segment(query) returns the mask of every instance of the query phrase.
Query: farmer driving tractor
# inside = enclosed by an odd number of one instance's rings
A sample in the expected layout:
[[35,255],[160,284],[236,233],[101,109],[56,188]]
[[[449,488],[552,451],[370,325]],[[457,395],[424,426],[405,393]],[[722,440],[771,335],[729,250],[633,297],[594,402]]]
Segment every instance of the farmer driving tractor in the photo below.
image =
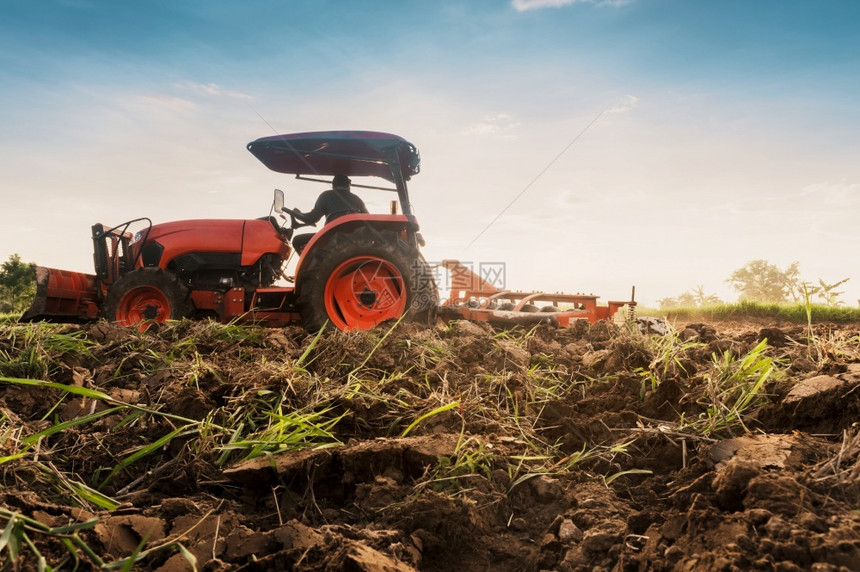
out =
[[[360,197],[351,192],[351,180],[345,174],[337,174],[332,181],[332,189],[321,193],[312,210],[306,213],[294,209],[293,216],[301,222],[311,225],[316,224],[324,215],[326,224],[339,217],[351,214],[364,213],[369,212]],[[314,233],[303,233],[294,237],[292,243],[297,253],[301,253],[304,248],[314,235]]]

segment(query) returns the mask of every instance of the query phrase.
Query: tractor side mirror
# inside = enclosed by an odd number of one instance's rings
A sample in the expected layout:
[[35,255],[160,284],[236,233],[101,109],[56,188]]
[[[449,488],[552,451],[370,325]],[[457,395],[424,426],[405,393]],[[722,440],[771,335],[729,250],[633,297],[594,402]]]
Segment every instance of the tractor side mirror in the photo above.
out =
[[280,214],[283,210],[285,200],[283,191],[279,189],[274,189],[274,196],[273,209],[276,213]]

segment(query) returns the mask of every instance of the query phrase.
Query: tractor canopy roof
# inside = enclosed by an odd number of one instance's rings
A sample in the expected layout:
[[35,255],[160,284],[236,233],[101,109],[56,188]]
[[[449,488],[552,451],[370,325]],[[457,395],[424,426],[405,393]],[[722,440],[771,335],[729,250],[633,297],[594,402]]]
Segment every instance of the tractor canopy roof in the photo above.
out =
[[405,181],[420,171],[420,158],[416,147],[399,136],[386,133],[366,131],[327,131],[287,134],[260,138],[247,145],[248,150],[270,169],[277,172],[300,175],[321,175],[330,176],[341,174],[356,176],[377,176],[395,183],[398,171]]

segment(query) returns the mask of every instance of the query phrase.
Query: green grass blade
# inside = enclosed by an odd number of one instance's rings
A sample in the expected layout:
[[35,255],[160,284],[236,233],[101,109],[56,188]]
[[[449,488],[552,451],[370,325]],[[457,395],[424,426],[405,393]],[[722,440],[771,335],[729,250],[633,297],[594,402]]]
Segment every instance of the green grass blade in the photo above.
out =
[[81,523],[76,523],[64,526],[49,529],[48,532],[53,535],[63,535],[76,532],[82,530],[88,530],[94,528],[99,523],[100,519],[96,517]]
[[27,445],[33,444],[43,437],[49,436],[63,431],[68,428],[88,423],[126,408],[123,406],[118,406],[82,417],[77,418],[55,425],[44,430],[29,436],[21,441],[22,444]]
[[148,539],[148,535],[145,535],[138,544],[130,556],[125,559],[121,561],[123,563],[120,569],[123,572],[130,572],[133,567],[136,563],[139,556]]
[[176,545],[180,553],[186,560],[190,565],[193,572],[197,572],[198,569],[197,564],[197,559],[182,543],[177,543]]
[[75,493],[88,502],[104,510],[114,510],[120,506],[120,503],[101,493],[89,487],[82,483],[74,481],[69,481]]
[[26,452],[21,452],[12,455],[1,457],[0,458],[0,465],[7,462],[20,458],[26,455],[28,453]]
[[[188,418],[172,414],[161,412],[137,405],[126,403],[111,397],[103,392],[82,387],[54,382],[22,378],[13,378],[0,376],[0,382],[31,386],[47,387],[59,390],[89,398],[107,402],[118,406],[130,408],[134,410],[159,416],[186,424],[199,424],[198,420]],[[212,424],[211,426],[219,430],[226,431],[223,427]]]
[[365,366],[377,350],[400,323],[405,319],[406,313],[404,313],[398,318],[378,341],[360,364],[350,372],[350,376]]
[[436,415],[450,410],[459,407],[461,403],[460,401],[455,401],[435,409],[421,416],[414,421],[402,432],[401,437],[405,437],[419,424],[426,419]]
[[104,401],[114,401],[110,396],[102,392],[78,386],[70,385],[54,382],[24,378],[13,378],[0,376],[0,381],[20,385],[47,387],[64,391],[81,396]]
[[649,470],[641,469],[630,469],[615,473],[608,477],[604,477],[604,482],[607,486],[613,482],[613,481],[622,476],[634,474],[653,474],[653,471]]
[[9,519],[5,528],[0,536],[0,553],[5,549],[9,552],[9,561],[15,564],[19,552],[20,540],[17,535],[17,531],[19,527],[19,514],[14,512]]
[[309,356],[312,352],[314,348],[317,344],[325,330],[325,324],[316,334],[311,342],[301,355],[297,361],[295,362],[295,366],[299,368],[304,368],[305,361]]
[[153,453],[171,441],[174,437],[190,434],[196,432],[196,428],[190,430],[185,426],[177,428],[122,460],[121,462],[114,467],[108,475],[97,487],[102,488],[112,479],[115,474],[129,466],[135,462]]
[[22,538],[37,560],[37,570],[40,572],[47,572],[53,569],[47,565],[47,561],[43,554],[38,549],[34,542],[30,539],[26,532],[22,531]]

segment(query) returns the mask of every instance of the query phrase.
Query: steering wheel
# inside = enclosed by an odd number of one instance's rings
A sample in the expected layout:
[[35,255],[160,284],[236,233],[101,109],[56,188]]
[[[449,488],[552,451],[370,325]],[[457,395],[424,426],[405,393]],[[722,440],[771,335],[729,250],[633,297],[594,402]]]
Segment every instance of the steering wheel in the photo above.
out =
[[297,218],[300,214],[298,210],[287,207],[282,207],[282,211],[287,213],[290,217],[290,224],[292,229],[295,229],[307,226],[314,226],[310,223],[304,222]]

